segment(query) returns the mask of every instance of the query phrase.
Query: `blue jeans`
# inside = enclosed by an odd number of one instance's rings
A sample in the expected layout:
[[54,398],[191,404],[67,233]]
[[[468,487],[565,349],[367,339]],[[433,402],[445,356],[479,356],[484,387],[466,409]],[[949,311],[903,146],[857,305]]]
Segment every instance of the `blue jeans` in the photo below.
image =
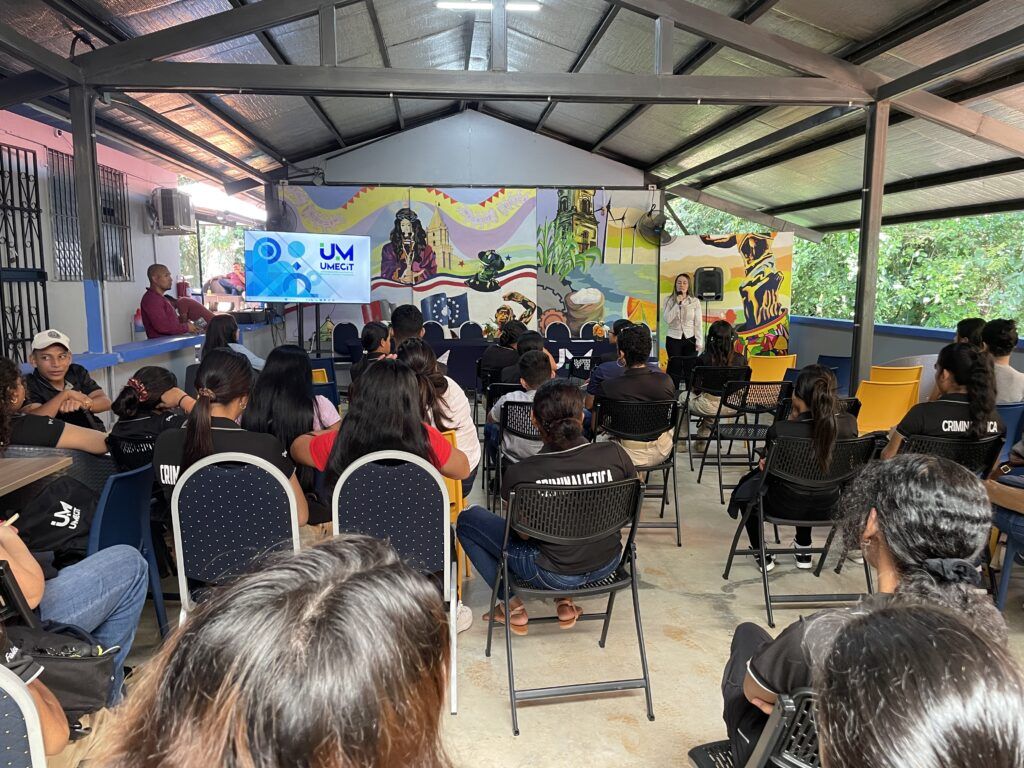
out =
[[1016,540],[1019,549],[1024,551],[1024,515],[999,506],[993,506],[994,514],[993,523],[999,530],[1005,533],[1010,537]]
[[148,589],[148,565],[137,549],[126,545],[117,545],[102,550],[60,571],[57,577],[46,581],[39,612],[42,619],[75,625],[93,634],[103,648],[121,646],[114,658],[114,683],[109,701],[112,706],[121,700],[124,675],[123,666],[132,645]]
[[484,424],[484,447],[491,466],[496,466],[499,443],[500,428],[498,424],[493,422]]
[[[506,523],[504,518],[498,516],[481,506],[475,505],[461,512],[457,524],[457,536],[464,550],[478,572],[492,589],[497,580]],[[517,534],[511,533],[508,547],[508,566],[510,571],[531,586],[542,589],[571,589],[586,583],[603,578],[613,572],[621,559],[618,555],[609,563],[596,570],[582,574],[561,574],[541,568],[535,563],[540,551],[538,543],[521,539]],[[503,589],[499,594],[500,599],[504,597]]]

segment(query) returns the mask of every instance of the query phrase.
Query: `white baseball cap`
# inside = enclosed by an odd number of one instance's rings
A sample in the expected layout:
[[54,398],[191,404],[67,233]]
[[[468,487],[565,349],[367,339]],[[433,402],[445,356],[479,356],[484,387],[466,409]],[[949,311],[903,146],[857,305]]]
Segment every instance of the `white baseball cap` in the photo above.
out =
[[71,342],[69,337],[56,329],[47,329],[36,334],[33,338],[31,347],[33,351],[41,350],[53,345],[58,344],[64,346],[69,352],[71,349]]

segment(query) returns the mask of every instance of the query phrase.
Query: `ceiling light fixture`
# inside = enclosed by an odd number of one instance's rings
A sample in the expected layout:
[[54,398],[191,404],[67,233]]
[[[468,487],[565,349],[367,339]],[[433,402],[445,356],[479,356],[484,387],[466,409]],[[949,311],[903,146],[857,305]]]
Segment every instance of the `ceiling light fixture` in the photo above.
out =
[[[486,0],[438,0],[435,4],[437,9],[465,11],[489,11],[493,9],[493,3]],[[512,12],[536,12],[541,10],[541,4],[537,2],[507,2],[505,11]]]

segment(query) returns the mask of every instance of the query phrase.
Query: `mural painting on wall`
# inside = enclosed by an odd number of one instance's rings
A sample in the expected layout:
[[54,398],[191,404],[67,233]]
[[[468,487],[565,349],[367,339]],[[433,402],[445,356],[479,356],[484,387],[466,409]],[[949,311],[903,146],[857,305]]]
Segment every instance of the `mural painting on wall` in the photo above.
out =
[[[683,272],[692,278],[697,269],[703,267],[720,267],[724,273],[723,300],[705,303],[704,330],[715,320],[724,319],[733,324],[746,354],[785,354],[789,346],[789,311],[791,294],[794,235],[790,232],[775,233],[739,233],[680,237],[662,248],[659,281],[661,303],[672,291],[676,276]],[[664,327],[660,334],[664,340]]]
[[539,307],[541,332],[555,322],[564,323],[576,338],[589,323],[598,337],[617,319],[624,317],[656,327],[656,319],[658,244],[650,242],[638,232],[637,223],[652,207],[657,199],[644,192],[573,188],[537,189],[537,303]]
[[370,304],[362,307],[335,306],[334,321],[388,320],[393,307],[407,302],[420,306],[426,319],[441,323],[453,336],[465,321],[479,322],[487,336],[496,336],[498,325],[511,317],[535,325],[537,310],[536,196],[535,189],[452,189],[389,187],[286,187],[281,189],[281,198],[286,207],[285,225],[299,231],[370,235],[373,260]]

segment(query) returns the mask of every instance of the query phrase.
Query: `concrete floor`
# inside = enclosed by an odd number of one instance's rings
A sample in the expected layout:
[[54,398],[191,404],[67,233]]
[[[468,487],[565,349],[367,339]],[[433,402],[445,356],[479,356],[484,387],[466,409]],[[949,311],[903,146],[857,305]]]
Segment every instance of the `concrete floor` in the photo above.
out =
[[[485,657],[486,625],[482,620],[491,592],[477,575],[464,582],[464,602],[474,610],[474,625],[459,637],[459,715],[444,717],[445,739],[456,767],[521,768],[593,766],[599,764],[627,766],[686,766],[686,752],[695,745],[724,737],[719,684],[734,627],[742,621],[766,622],[758,571],[748,559],[738,560],[729,581],[722,580],[726,552],[735,525],[719,502],[713,471],[699,486],[682,453],[678,484],[683,513],[683,547],[677,549],[672,531],[645,530],[638,533],[638,553],[642,578],[640,600],[651,677],[656,721],[647,721],[642,690],[521,705],[519,711],[520,737],[512,736],[503,632],[496,632],[492,657]],[[619,596],[605,649],[597,647],[601,622],[580,622],[573,630],[561,631],[556,625],[531,625],[528,636],[513,638],[518,686],[529,687],[641,676],[629,593]],[[863,570],[849,562],[840,576],[833,573],[834,555],[819,580],[810,572],[797,570],[792,559],[783,555],[771,577],[775,592],[856,592],[864,589]],[[1024,660],[1024,568],[1019,568],[1007,607],[1013,650]],[[151,608],[147,606],[130,663],[142,664],[157,647],[158,636]],[[73,766],[89,752],[95,737],[69,749],[50,765]],[[776,632],[812,608],[776,610]],[[527,609],[533,617],[554,613],[552,603],[530,602]],[[583,601],[586,610],[603,610],[603,601]],[[646,502],[645,517],[656,515],[658,502]],[[470,501],[483,502],[476,488]]]

